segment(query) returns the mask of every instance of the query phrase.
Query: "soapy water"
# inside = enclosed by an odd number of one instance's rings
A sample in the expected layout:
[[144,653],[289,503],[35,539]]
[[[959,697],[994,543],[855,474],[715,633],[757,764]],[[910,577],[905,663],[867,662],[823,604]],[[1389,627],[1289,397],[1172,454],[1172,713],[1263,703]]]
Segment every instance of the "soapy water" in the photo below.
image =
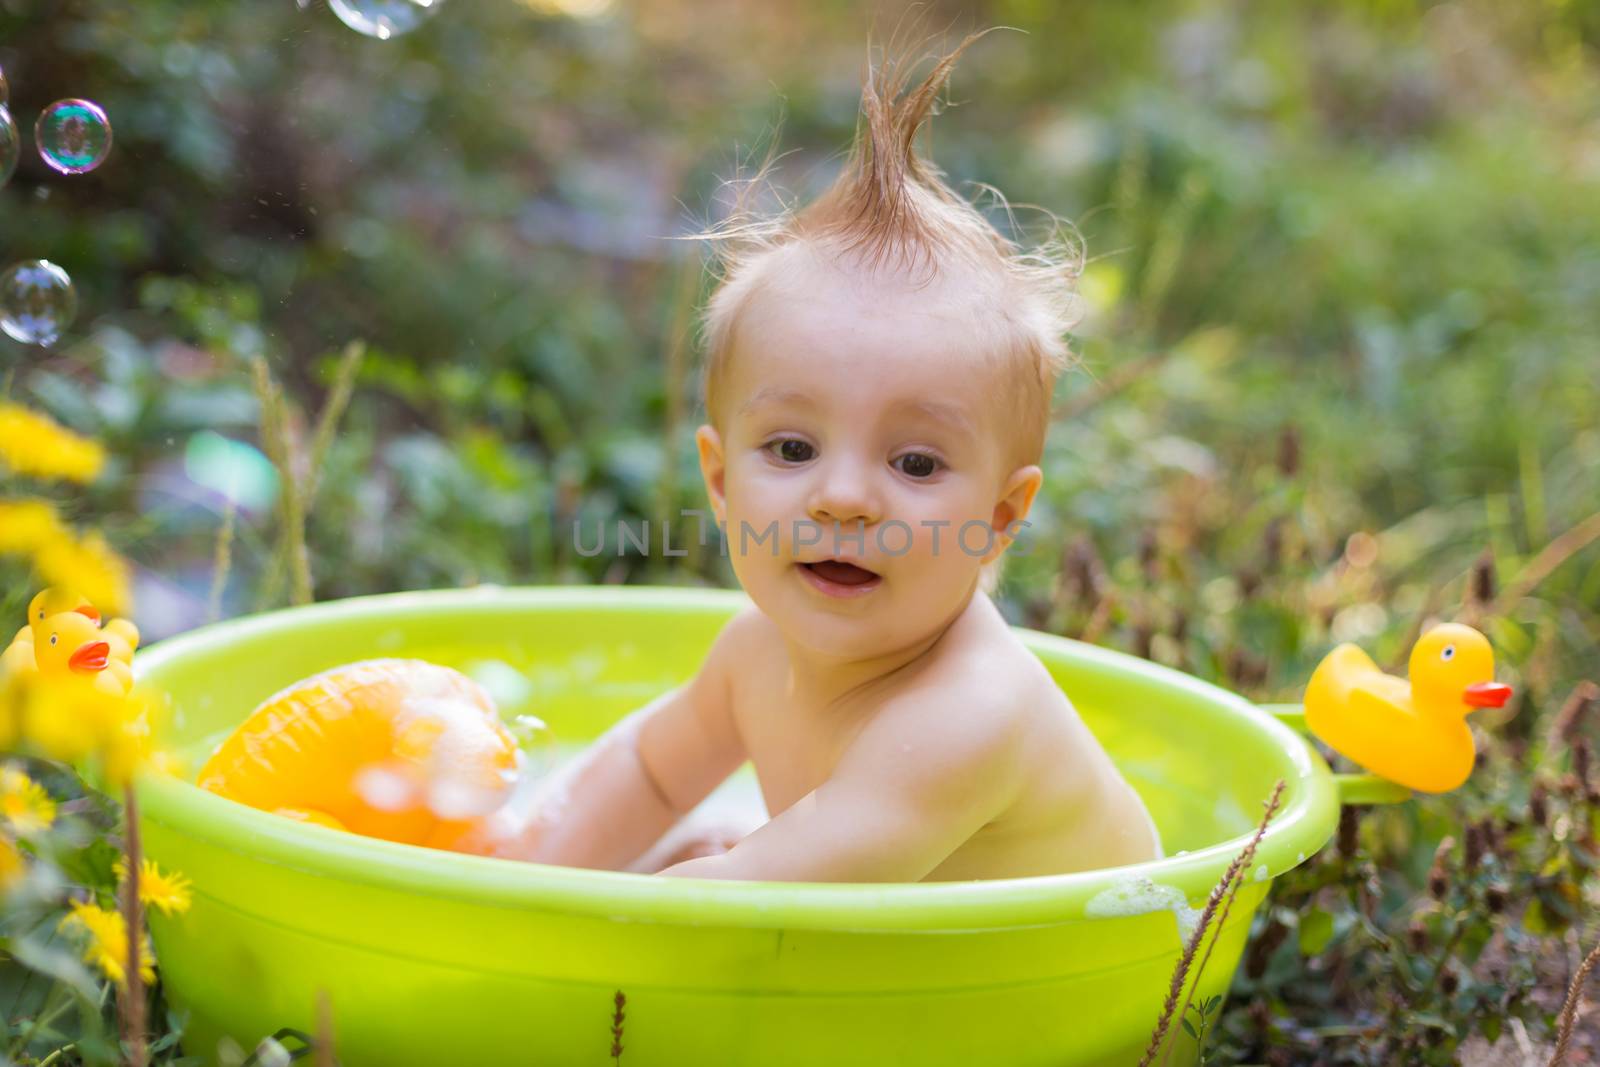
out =
[[15,172],[21,153],[20,133],[7,107],[0,101],[0,187],[4,186]]
[[344,24],[361,34],[381,40],[388,40],[412,31],[433,16],[445,0],[329,0],[329,7]]
[[46,347],[55,343],[75,316],[77,308],[77,295],[71,279],[63,269],[45,260],[31,260],[16,264],[0,276],[0,330],[16,341]]
[[1190,907],[1184,892],[1176,887],[1157,883],[1144,876],[1127,876],[1116,881],[1108,888],[1092,897],[1086,905],[1085,914],[1095,918],[1127,917],[1167,910],[1174,913],[1180,944],[1186,944],[1193,935],[1203,910]]
[[35,136],[40,156],[48,166],[62,174],[75,175],[91,172],[103,163],[111,149],[113,135],[110,121],[104,110],[90,100],[66,99],[51,104],[40,114],[35,127]]
[[467,664],[462,668],[465,673],[485,689],[499,708],[517,707],[529,701],[534,693],[534,686],[527,675],[501,660],[482,660]]

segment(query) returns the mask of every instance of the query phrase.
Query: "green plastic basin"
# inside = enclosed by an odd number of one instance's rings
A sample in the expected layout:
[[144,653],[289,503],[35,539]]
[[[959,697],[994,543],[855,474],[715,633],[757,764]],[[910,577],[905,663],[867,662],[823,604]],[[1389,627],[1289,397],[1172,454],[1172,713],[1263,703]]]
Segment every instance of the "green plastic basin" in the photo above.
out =
[[[1050,877],[927,884],[810,884],[690,880],[509,862],[412,847],[301,824],[229,801],[175,778],[140,778],[140,824],[147,855],[194,881],[193,907],[181,917],[149,917],[167,997],[191,1015],[184,1051],[211,1059],[225,1035],[247,1050],[283,1026],[313,1033],[319,990],[328,995],[338,1058],[345,1067],[401,1067],[475,1063],[678,1065],[950,1064],[1125,1065],[1136,1063],[1157,1021],[1182,944],[1180,934],[1251,834],[1278,777],[1287,789],[1200,982],[1197,997],[1226,993],[1254,912],[1274,878],[1326,845],[1337,825],[1342,783],[1305,739],[1273,715],[1221,689],[1141,659],[1018,628],[1150,807],[1170,857],[1158,862]],[[748,600],[738,591],[635,587],[480,588],[364,597],[275,612],[196,629],[139,651],[136,673],[171,696],[173,740],[198,763],[261,700],[289,682],[342,662],[401,654],[526,681],[524,699],[501,712],[537,714],[566,742],[583,742],[695,670],[722,623]],[[625,994],[621,1059],[611,1056],[616,992]],[[1388,791],[1350,778],[1351,795],[1391,800]],[[1193,1040],[1180,1035],[1173,1061],[1193,1063]]]

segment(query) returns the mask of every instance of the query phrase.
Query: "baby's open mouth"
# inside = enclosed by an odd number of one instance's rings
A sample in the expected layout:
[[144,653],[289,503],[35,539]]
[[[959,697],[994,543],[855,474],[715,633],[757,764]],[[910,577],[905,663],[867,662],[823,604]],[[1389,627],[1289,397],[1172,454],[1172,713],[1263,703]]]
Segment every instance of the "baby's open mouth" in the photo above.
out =
[[876,573],[846,561],[829,559],[800,564],[819,576],[840,585],[857,586],[878,580],[880,576]]

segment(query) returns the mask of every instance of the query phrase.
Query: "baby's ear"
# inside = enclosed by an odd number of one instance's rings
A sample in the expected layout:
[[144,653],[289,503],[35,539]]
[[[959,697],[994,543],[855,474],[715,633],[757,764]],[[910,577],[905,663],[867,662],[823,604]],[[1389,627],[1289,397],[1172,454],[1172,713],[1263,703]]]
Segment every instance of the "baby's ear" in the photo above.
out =
[[699,457],[701,471],[709,499],[718,522],[725,521],[725,458],[722,441],[716,429],[709,424],[703,424],[697,430],[695,436]]
[[1025,518],[1042,483],[1042,469],[1036,465],[1029,465],[1017,469],[1008,478],[996,503],[991,524],[994,529],[1003,533],[1015,523]]

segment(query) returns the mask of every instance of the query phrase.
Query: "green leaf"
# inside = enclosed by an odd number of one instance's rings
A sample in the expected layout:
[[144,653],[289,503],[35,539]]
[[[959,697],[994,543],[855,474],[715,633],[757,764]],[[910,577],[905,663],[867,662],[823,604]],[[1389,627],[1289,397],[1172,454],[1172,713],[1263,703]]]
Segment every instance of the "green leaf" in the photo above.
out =
[[59,935],[52,933],[48,940],[21,937],[12,944],[12,951],[17,961],[39,974],[48,976],[70,987],[85,1001],[92,1004],[97,1003],[100,995],[100,986],[90,971],[60,942]]
[[1332,914],[1323,909],[1315,908],[1300,918],[1298,938],[1301,955],[1312,956],[1317,955],[1327,946],[1334,933],[1334,920]]
[[1198,1033],[1192,1025],[1187,1019],[1184,1019],[1181,1024],[1183,1029],[1192,1037],[1198,1040]]
[[1480,1018],[1480,1031],[1484,1038],[1492,1045],[1498,1041],[1502,1031],[1503,1021],[1498,1015],[1486,1014]]

